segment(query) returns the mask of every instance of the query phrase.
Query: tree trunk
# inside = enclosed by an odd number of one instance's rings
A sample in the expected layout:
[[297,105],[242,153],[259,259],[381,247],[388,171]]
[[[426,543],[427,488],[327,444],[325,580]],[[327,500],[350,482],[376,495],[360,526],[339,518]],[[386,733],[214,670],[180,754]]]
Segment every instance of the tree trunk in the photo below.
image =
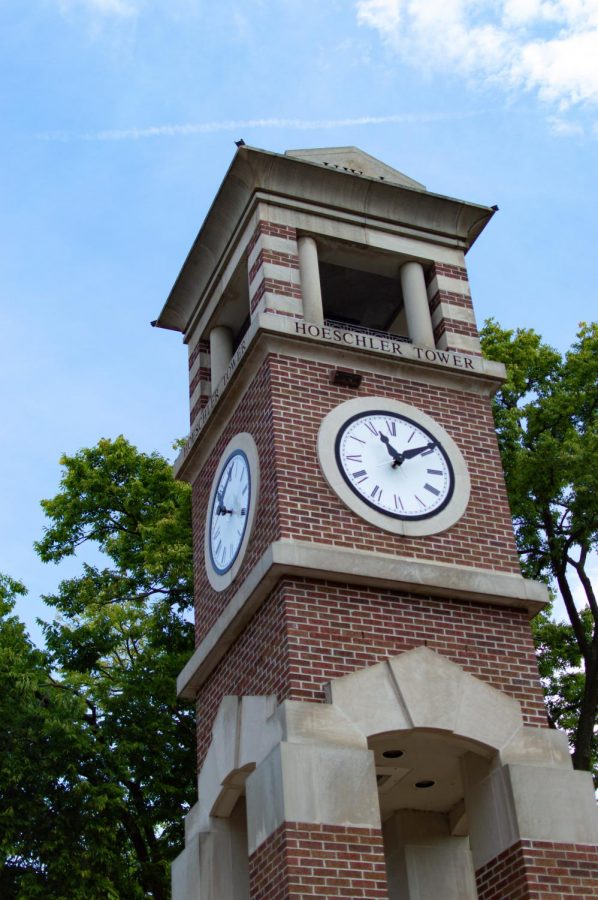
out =
[[598,707],[598,643],[596,639],[592,643],[591,649],[588,657],[585,661],[585,683],[574,741],[573,764],[575,769],[592,771],[592,752]]

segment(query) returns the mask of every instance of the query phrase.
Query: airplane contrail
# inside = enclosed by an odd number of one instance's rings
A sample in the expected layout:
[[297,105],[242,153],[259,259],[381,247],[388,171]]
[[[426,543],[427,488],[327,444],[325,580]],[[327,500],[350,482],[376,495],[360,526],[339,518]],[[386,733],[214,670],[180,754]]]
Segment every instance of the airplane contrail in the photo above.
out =
[[86,133],[54,132],[45,132],[37,135],[37,139],[53,141],[115,141],[138,140],[159,137],[172,137],[215,133],[219,132],[269,128],[296,130],[310,130],[392,124],[418,124],[467,118],[481,114],[476,112],[445,113],[420,113],[395,114],[383,116],[367,116],[339,119],[258,118],[245,120],[228,120],[154,126],[142,128],[112,129]]

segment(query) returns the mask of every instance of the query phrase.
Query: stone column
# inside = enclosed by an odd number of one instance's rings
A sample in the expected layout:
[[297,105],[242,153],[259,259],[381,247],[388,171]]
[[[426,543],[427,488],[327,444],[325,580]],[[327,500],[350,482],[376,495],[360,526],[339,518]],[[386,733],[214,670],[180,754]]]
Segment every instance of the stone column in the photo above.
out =
[[210,332],[211,379],[212,392],[224,375],[233,355],[232,340],[232,334],[229,328],[222,326],[215,326]]
[[423,269],[420,263],[413,261],[409,261],[400,268],[400,277],[409,336],[413,343],[419,346],[433,348],[435,344]]
[[[598,896],[598,818],[590,772],[577,771],[553,758],[548,765],[513,763],[496,766],[472,753],[465,753],[461,760],[471,847],[479,895],[486,900],[504,900],[506,884],[518,883],[517,897],[522,899],[561,895],[565,885],[572,887],[577,896]],[[533,743],[527,743],[527,756],[533,758]]]
[[323,308],[316,241],[310,236],[299,236],[298,243],[299,266],[303,304],[303,311],[304,317],[307,321],[315,324],[322,325],[324,320]]
[[468,838],[451,834],[447,815],[441,813],[402,809],[395,812],[386,820],[383,828],[387,867],[388,884],[390,897],[406,900],[427,900],[438,897],[444,900],[477,900],[475,876]]

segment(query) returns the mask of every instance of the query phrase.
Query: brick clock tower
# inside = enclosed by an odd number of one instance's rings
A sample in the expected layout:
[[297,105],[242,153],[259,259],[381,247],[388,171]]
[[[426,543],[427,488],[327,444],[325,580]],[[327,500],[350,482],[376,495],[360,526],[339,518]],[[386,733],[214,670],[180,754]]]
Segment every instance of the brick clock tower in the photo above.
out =
[[503,366],[481,356],[464,257],[495,210],[431,193],[421,184],[353,147],[293,151],[280,155],[242,146],[236,154],[157,323],[182,332],[189,349],[191,433],[175,469],[193,488],[196,594],[196,650],[178,679],[179,694],[198,703],[198,802],[187,815],[185,849],[173,864],[173,900],[276,900],[306,898],[449,900],[598,896],[596,804],[590,774],[573,771],[564,735],[547,727],[529,623],[546,599],[545,587],[520,575],[489,400],[504,376]]

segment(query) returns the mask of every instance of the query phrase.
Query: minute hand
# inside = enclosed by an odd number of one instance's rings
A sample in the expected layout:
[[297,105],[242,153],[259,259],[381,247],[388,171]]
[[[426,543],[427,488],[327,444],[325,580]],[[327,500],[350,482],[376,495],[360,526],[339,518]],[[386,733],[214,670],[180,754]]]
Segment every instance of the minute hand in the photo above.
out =
[[429,442],[428,444],[421,447],[415,448],[409,448],[402,452],[403,459],[409,459],[421,454],[428,450],[432,450],[436,446],[435,442]]

